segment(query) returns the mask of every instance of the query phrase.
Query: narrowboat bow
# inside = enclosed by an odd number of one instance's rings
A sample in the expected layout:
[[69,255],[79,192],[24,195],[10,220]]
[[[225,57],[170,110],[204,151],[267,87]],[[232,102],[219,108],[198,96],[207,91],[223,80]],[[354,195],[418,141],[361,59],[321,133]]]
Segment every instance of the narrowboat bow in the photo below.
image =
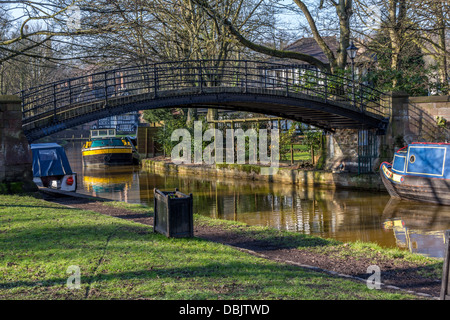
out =
[[399,199],[428,202],[445,205],[450,205],[450,170],[447,168],[450,164],[450,144],[446,143],[431,143],[415,142],[395,152],[392,164],[384,161],[380,166],[380,174],[383,182],[391,197]]

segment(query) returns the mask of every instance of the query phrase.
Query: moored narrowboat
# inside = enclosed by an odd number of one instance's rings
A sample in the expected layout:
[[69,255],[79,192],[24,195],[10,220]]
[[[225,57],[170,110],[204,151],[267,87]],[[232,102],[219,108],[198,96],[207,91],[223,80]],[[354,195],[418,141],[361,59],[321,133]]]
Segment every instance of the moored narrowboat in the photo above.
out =
[[450,164],[450,144],[446,143],[433,143],[415,142],[395,152],[392,164],[384,161],[380,166],[380,174],[383,182],[391,197],[399,199],[428,202],[445,205],[450,205],[450,171],[448,167]]
[[33,181],[40,187],[51,188],[66,191],[71,191],[75,192],[77,189],[77,174],[72,171],[68,158],[63,147],[55,143],[39,143],[37,144],[31,144],[30,146],[32,153],[32,161]]
[[134,147],[127,139],[116,137],[115,129],[100,129],[96,130],[91,130],[91,135],[90,140],[86,142],[82,149],[82,158],[85,166],[100,165],[132,165],[134,161],[133,151]]

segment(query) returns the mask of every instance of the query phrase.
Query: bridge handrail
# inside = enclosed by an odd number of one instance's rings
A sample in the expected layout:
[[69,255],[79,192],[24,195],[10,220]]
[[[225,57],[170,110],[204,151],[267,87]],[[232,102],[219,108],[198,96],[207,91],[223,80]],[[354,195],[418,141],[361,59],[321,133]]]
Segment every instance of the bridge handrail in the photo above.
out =
[[146,65],[129,66],[111,70],[101,71],[82,76],[60,80],[47,84],[34,87],[21,91],[23,116],[24,122],[52,112],[57,121],[57,110],[75,104],[105,101],[106,105],[109,98],[127,93],[131,95],[145,93],[153,93],[154,97],[165,90],[177,90],[185,88],[236,87],[241,87],[244,91],[250,88],[264,89],[266,94],[278,92],[285,92],[287,96],[295,94],[303,94],[329,101],[336,101],[358,110],[362,113],[369,112],[385,116],[390,113],[389,99],[382,100],[388,95],[362,83],[354,82],[347,78],[300,65],[248,60],[187,60],[162,62]]

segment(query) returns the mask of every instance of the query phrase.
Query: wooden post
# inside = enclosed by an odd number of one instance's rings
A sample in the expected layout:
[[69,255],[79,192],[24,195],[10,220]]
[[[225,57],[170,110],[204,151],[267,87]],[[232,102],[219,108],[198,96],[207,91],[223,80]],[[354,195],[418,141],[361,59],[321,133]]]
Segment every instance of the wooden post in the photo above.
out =
[[155,157],[156,155],[156,148],[155,144],[154,137],[152,137],[152,157]]
[[148,128],[146,127],[144,128],[145,136],[145,150],[144,148],[145,154],[146,159],[148,156]]
[[[218,163],[217,162],[217,144],[216,127],[216,123],[213,123],[214,141],[214,164]],[[217,127],[218,129],[218,124]]]
[[450,252],[449,248],[450,242],[450,230],[447,230],[445,233],[446,248],[445,251],[443,269],[441,288],[440,299],[443,300],[450,300],[449,289],[449,264]]
[[232,139],[231,137],[232,143],[232,158],[233,156],[231,163],[235,163],[236,157],[237,152],[235,146],[235,123],[233,120],[231,123],[232,135]]
[[311,150],[312,164],[314,165],[315,164],[314,155],[314,148],[312,144],[311,146]]

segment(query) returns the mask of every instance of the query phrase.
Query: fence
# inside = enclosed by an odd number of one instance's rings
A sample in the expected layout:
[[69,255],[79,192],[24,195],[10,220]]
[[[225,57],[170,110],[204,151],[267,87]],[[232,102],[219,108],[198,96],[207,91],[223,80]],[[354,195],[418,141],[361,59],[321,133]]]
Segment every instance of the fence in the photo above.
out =
[[352,80],[315,69],[306,68],[302,65],[286,65],[266,62],[242,60],[191,60],[159,63],[115,69],[63,80],[21,91],[23,118],[25,122],[30,121],[42,115],[53,114],[56,121],[58,115],[58,111],[73,105],[90,103],[101,101],[107,104],[109,99],[113,97],[143,94],[150,93],[155,99],[159,94],[169,91],[181,91],[194,88],[200,92],[212,87],[240,87],[244,92],[252,88],[261,90],[283,92],[287,96],[292,93],[300,93],[330,101],[348,102],[349,107],[365,112],[385,116],[390,114],[387,95],[361,83],[353,82]]

